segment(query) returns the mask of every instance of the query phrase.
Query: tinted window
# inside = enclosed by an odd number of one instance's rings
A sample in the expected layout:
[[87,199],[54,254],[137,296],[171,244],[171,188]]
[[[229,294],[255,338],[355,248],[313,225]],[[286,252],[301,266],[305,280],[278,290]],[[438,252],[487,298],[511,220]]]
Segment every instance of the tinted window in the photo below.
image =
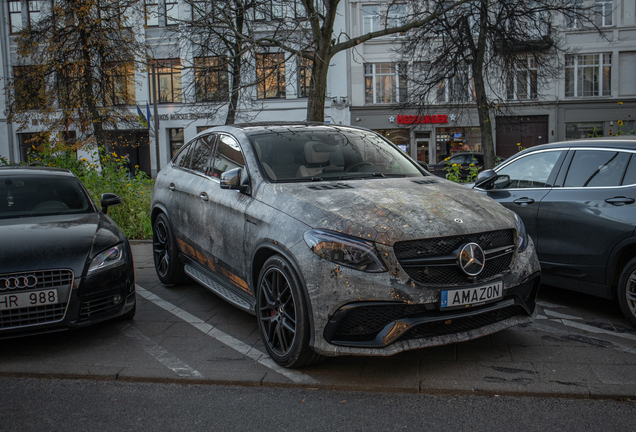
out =
[[214,162],[213,177],[220,177],[220,174],[231,169],[244,167],[245,163],[243,154],[237,141],[232,136],[221,134],[219,138]]
[[566,187],[590,187],[613,186],[619,186],[624,175],[626,167],[630,158],[630,154],[625,152],[594,150],[577,150],[573,157],[564,185]]
[[498,187],[502,188],[526,188],[551,187],[552,185],[548,184],[548,180],[557,162],[563,151],[548,151],[530,154],[514,161],[497,171],[498,174],[510,176],[510,183]]
[[210,160],[212,148],[214,141],[215,135],[208,135],[197,140],[192,150],[191,163],[191,169],[208,175],[211,171],[210,166]]
[[623,180],[623,185],[632,185],[636,184],[636,154],[632,154],[631,159],[631,160],[628,166],[627,171]]
[[86,213],[94,211],[89,198],[84,191],[80,183],[76,178],[68,177],[39,175],[35,176],[21,175],[0,176],[0,218],[6,218],[60,214]]
[[184,146],[174,159],[173,162],[175,165],[184,168],[188,168],[189,166],[190,159],[188,156],[190,149],[191,147],[192,149],[192,144],[188,144]]

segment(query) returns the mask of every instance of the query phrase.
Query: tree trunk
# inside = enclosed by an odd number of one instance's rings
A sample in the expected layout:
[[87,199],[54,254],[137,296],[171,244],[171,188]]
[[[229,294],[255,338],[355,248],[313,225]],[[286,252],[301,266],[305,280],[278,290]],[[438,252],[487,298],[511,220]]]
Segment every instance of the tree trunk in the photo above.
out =
[[85,100],[89,114],[96,142],[100,155],[106,151],[106,141],[103,128],[103,122],[98,110],[95,98],[93,86],[93,66],[91,61],[89,43],[89,36],[83,28],[80,32],[80,41],[82,49],[83,61],[84,88],[83,91]]
[[310,81],[310,88],[308,96],[307,115],[307,121],[313,121],[324,122],[324,116],[327,82],[327,78],[331,56],[327,49],[319,51],[315,54],[312,69],[312,73]]
[[[234,53],[232,63],[232,85],[225,124],[227,125],[236,123],[236,115],[238,107],[240,92],[242,67],[241,60],[242,44],[240,40],[237,40],[233,47]],[[237,2],[236,30],[239,34],[243,33],[245,9],[242,6],[242,2]]]

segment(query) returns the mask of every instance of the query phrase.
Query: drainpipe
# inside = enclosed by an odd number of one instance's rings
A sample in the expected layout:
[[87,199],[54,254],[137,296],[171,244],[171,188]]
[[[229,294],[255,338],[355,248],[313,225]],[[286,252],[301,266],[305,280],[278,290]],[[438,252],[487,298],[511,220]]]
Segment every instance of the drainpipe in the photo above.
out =
[[[10,59],[7,46],[8,33],[7,32],[8,26],[0,26],[3,30],[0,36],[0,47],[3,63],[3,73],[6,84],[10,77],[9,69]],[[12,123],[7,121],[8,142],[9,154],[9,159],[10,163],[19,162],[15,160],[14,149],[14,137]],[[5,23],[5,8],[4,1],[0,8],[0,22]],[[5,90],[6,92],[6,85]]]

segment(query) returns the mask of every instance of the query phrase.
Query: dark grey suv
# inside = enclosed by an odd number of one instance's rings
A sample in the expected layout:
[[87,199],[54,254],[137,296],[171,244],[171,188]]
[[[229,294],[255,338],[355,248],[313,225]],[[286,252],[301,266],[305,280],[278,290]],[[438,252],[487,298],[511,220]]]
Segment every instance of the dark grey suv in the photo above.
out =
[[520,215],[535,243],[541,264],[544,283],[619,301],[625,317],[636,327],[636,139],[607,139],[569,141],[539,146],[523,151],[492,170],[480,173],[476,183],[476,188]]
[[152,214],[155,270],[164,284],[183,283],[185,274],[232,304],[257,316],[261,337],[270,356],[281,365],[291,367],[309,364],[324,355],[389,355],[411,349],[468,340],[531,321],[540,279],[538,259],[520,218],[491,199],[455,183],[431,175],[378,133],[358,128],[303,124],[217,126],[199,134],[182,148],[169,165],[159,173],[153,193]]

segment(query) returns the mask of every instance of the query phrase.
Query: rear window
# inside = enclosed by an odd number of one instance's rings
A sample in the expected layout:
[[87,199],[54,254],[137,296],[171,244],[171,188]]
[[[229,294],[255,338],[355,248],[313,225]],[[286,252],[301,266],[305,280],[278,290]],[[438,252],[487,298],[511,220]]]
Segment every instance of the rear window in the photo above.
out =
[[86,213],[95,211],[91,202],[77,178],[68,177],[39,175],[35,176],[15,175],[0,176],[0,218],[9,218],[65,214]]

